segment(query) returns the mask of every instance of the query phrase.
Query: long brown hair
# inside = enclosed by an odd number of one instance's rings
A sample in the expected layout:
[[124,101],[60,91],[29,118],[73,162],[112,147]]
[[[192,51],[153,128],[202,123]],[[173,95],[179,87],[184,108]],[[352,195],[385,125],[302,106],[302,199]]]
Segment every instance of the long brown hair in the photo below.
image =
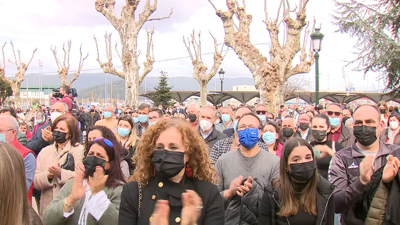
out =
[[19,225],[30,225],[29,206],[26,187],[25,168],[22,157],[16,149],[9,144],[0,142],[0,191],[0,213],[1,217],[0,221],[0,225],[18,224]]
[[53,132],[57,124],[62,121],[65,121],[67,124],[69,132],[67,133],[70,135],[69,139],[71,143],[72,144],[70,145],[75,147],[79,145],[80,141],[80,135],[79,131],[78,122],[73,116],[67,115],[60,115],[56,120],[52,122],[51,131]]
[[[131,129],[128,140],[129,146],[135,146],[138,139],[136,132],[136,128],[133,122],[133,120],[131,116],[129,115],[122,115],[119,119],[117,124],[119,125],[120,121],[126,121],[130,124],[131,128]],[[119,142],[121,142],[121,137],[117,131],[116,133],[116,137]],[[125,147],[124,145],[123,147]]]
[[319,179],[318,172],[316,171],[311,179],[306,186],[301,192],[299,201],[296,201],[295,192],[292,181],[288,172],[288,166],[289,168],[288,160],[289,156],[293,150],[297,147],[301,146],[305,146],[309,149],[311,153],[315,164],[315,159],[314,154],[312,148],[310,144],[304,140],[300,138],[293,138],[286,142],[283,148],[280,163],[279,178],[275,180],[273,184],[275,188],[279,187],[280,191],[281,206],[281,210],[278,214],[279,216],[288,217],[292,215],[296,215],[300,206],[303,211],[309,214],[313,215],[317,215],[317,186]]
[[148,184],[148,180],[154,175],[154,166],[152,162],[153,153],[155,149],[156,142],[162,132],[169,128],[174,127],[182,134],[183,144],[188,147],[188,148],[185,154],[188,156],[188,160],[187,164],[192,168],[192,178],[193,178],[210,182],[215,182],[217,176],[215,171],[211,164],[208,153],[208,148],[204,140],[196,130],[194,130],[185,120],[178,118],[172,118],[168,120],[161,120],[147,130],[145,131],[137,148],[134,158],[133,157],[134,162],[137,166],[132,177],[131,176],[130,181],[136,181],[146,185]]

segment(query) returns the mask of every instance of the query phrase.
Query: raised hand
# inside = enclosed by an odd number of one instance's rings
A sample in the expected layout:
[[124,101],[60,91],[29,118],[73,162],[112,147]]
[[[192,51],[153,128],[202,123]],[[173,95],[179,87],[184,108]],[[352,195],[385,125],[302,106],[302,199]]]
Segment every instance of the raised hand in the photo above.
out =
[[151,225],[169,225],[169,214],[170,212],[169,201],[165,200],[158,200],[155,206],[155,209],[151,217],[153,218],[150,222]]
[[73,179],[73,185],[71,193],[69,197],[74,203],[80,200],[85,194],[86,186],[88,185],[83,185],[83,181],[85,177],[85,169],[83,164],[78,162],[75,168],[76,175],[75,176]]
[[250,175],[249,177],[244,183],[244,185],[241,185],[241,186],[237,188],[236,194],[241,197],[245,196],[243,195],[245,194],[251,190],[252,186],[252,178]]
[[197,222],[201,214],[201,211],[203,207],[203,204],[201,199],[196,192],[195,192],[191,190],[187,190],[186,193],[182,193],[182,198],[183,206],[181,216],[181,225],[193,225],[197,224]]
[[243,182],[243,176],[240,176],[238,177],[232,181],[228,190],[225,190],[224,195],[225,199],[227,199],[227,200],[231,198],[236,195],[236,190],[237,192],[238,187],[240,187],[242,182]]
[[362,161],[360,165],[360,181],[365,185],[366,185],[370,182],[372,174],[373,174],[373,165],[375,156],[373,155],[367,155]]
[[94,177],[89,177],[88,182],[91,189],[92,195],[96,195],[99,192],[103,190],[104,190],[105,185],[108,178],[108,175],[105,175],[105,172],[102,167],[98,166],[96,167],[96,171],[93,176]]
[[394,157],[391,155],[388,156],[388,161],[384,169],[382,178],[383,182],[388,183],[390,183],[393,179],[393,178],[397,176],[399,169],[400,164],[400,160],[396,157]]

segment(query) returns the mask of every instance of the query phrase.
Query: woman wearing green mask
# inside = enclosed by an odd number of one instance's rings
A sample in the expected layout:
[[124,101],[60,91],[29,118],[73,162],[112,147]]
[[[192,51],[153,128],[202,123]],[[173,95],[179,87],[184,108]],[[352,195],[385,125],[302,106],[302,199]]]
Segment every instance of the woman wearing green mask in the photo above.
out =
[[311,127],[311,133],[313,137],[314,141],[310,143],[313,148],[315,156],[317,160],[317,167],[320,174],[326,179],[328,179],[328,172],[331,159],[336,152],[344,148],[340,143],[332,141],[327,138],[327,134],[331,131],[331,127],[329,117],[324,114],[316,114],[312,120]]

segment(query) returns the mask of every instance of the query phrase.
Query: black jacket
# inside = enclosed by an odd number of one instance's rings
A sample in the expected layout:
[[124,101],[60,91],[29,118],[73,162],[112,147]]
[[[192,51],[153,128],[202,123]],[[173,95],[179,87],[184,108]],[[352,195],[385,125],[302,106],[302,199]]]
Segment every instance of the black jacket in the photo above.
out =
[[51,123],[48,123],[48,124],[41,127],[37,130],[35,134],[25,145],[25,147],[31,150],[37,155],[38,155],[43,148],[51,144],[42,138],[42,129],[44,129],[49,126],[51,126]]
[[[212,148],[215,143],[219,140],[226,138],[227,136],[221,132],[215,129],[215,127],[214,127],[211,134],[205,139],[205,141],[209,148],[209,150],[210,152]],[[201,132],[200,129],[199,132]]]
[[226,129],[222,132],[229,137],[233,136],[235,132],[234,129],[235,128],[230,128]]
[[[124,185],[121,197],[119,220],[119,225],[146,225],[150,224],[149,220],[153,213],[156,201],[161,199],[164,200],[169,200],[170,208],[169,224],[179,224],[175,221],[180,221],[182,206],[183,208],[181,197],[186,190],[194,190],[199,196],[204,204],[197,225],[224,225],[224,208],[222,198],[217,188],[214,184],[205,181],[194,179],[184,176],[183,180],[178,184],[166,179],[156,176],[149,179],[148,186],[142,186],[142,201],[139,200],[139,190],[137,182],[131,182]],[[140,202],[142,206],[138,207]],[[138,215],[140,210],[140,216]]]
[[[263,196],[260,209],[260,215],[258,220],[258,224],[261,225],[269,224],[270,225],[289,225],[289,219],[285,217],[278,216],[277,214],[280,210],[280,206],[281,202],[279,198],[280,188],[274,189],[270,184],[266,189]],[[320,180],[317,187],[317,209],[318,213],[315,225],[334,225],[334,202],[333,193],[334,187],[326,179],[319,175]]]

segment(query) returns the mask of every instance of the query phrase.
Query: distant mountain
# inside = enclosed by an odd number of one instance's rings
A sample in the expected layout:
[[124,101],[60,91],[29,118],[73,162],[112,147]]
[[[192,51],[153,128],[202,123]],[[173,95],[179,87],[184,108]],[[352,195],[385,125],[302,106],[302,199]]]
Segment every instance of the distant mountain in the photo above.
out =
[[[103,73],[90,73],[86,74],[81,74],[77,80],[72,85],[77,89],[79,98],[91,98],[92,93],[93,91],[94,98],[104,98],[105,92],[107,92],[107,98],[124,99],[125,93],[125,84],[123,79],[113,75],[107,75]],[[169,77],[168,82],[173,91],[199,91],[200,87],[197,81],[191,77]],[[233,78],[225,77],[223,84],[223,90],[228,91],[233,91],[233,86],[240,85],[254,85],[254,79],[246,77],[238,78]],[[140,88],[139,92],[144,93],[147,91],[153,91],[155,86],[157,86],[159,80],[158,77],[147,77],[143,82]],[[42,87],[60,85],[60,80],[57,73],[57,75],[44,75],[42,78]],[[37,74],[29,74],[22,84],[23,88],[28,80],[29,87],[36,87],[40,86],[40,76]],[[207,89],[210,91],[220,91],[221,84],[217,74],[209,83]],[[111,79],[112,81],[112,97],[111,94]],[[69,81],[72,77],[72,74],[68,79]]]

